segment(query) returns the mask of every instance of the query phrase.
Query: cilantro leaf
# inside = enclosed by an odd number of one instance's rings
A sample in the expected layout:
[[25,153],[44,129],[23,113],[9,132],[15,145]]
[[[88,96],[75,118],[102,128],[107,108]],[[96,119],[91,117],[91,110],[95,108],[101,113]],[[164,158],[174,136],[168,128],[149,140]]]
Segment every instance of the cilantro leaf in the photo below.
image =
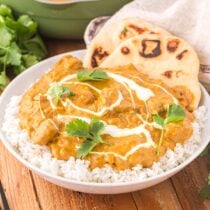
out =
[[69,89],[69,88],[61,86],[57,83],[52,83],[49,88],[47,92],[47,96],[50,98],[55,99],[56,103],[57,106],[59,100],[60,100],[61,97],[72,96],[76,95]]
[[15,42],[14,43],[13,41],[8,49],[7,58],[7,62],[5,63],[10,64],[16,66],[20,65],[21,63],[21,56],[22,58],[21,52],[19,48]]
[[27,68],[39,62],[38,61],[38,60],[36,56],[30,54],[26,54],[22,56],[24,66]]
[[185,113],[181,106],[180,106],[176,104],[173,104],[167,107],[167,114],[165,118],[163,118],[158,114],[153,115],[153,121],[162,127],[164,127],[168,124],[171,123],[175,123],[181,121],[183,121],[185,117]]
[[61,96],[62,97],[70,96],[74,96],[75,94],[75,93],[71,91],[68,87],[61,87],[63,88],[63,92]]
[[165,120],[165,124],[164,122],[165,125],[172,122],[173,123],[181,121],[183,121],[185,117],[185,113],[181,106],[177,105],[178,104],[174,104],[170,106],[169,105],[168,115]]
[[47,51],[42,40],[41,39],[39,35],[37,35],[32,38],[28,40],[22,41],[21,44],[22,50],[26,52],[31,52],[29,53],[36,56],[38,60],[40,60],[45,57],[45,56],[47,53]]
[[87,140],[83,142],[82,142],[79,147],[77,151],[77,158],[83,158],[89,154],[94,148],[96,146],[97,146],[98,143],[94,141]]
[[27,15],[23,15],[19,17],[17,21],[18,25],[18,39],[21,40],[25,40],[30,38],[35,34],[37,30],[37,26],[38,26],[36,22],[35,22]]
[[73,121],[68,123],[66,126],[66,131],[69,136],[75,136],[79,137],[84,138],[84,141],[80,144],[78,149],[77,152],[77,158],[83,158],[89,154],[97,145],[101,143],[106,143],[102,140],[101,136],[103,133],[105,126],[103,122],[97,119],[92,119],[90,123],[90,124],[80,119],[77,119]]
[[101,135],[102,131],[103,133],[104,127],[104,123],[103,122],[98,120],[99,119],[93,118],[90,125],[91,130],[90,128],[92,134],[95,135]]
[[2,4],[0,6],[0,15],[4,17],[10,16],[8,17],[13,17],[11,9],[7,6]]
[[185,113],[182,107],[176,104],[171,104],[173,105],[167,106],[167,110],[165,118],[161,117],[158,113],[154,115],[153,116],[152,118],[155,123],[161,127],[161,133],[157,148],[157,153],[159,156],[160,148],[161,146],[164,138],[165,128],[169,123],[176,123],[180,121],[183,121],[185,117]]
[[109,78],[106,72],[105,72],[101,70],[81,70],[83,71],[79,71],[77,74],[77,79],[80,81],[86,81],[90,80],[97,81],[105,80]]
[[10,43],[13,37],[12,36],[12,35],[5,26],[0,26],[0,48],[6,47],[9,46]]
[[68,135],[73,136],[85,138],[91,138],[91,136],[89,132],[90,128],[89,129],[89,124],[86,122],[80,119],[77,119],[73,121],[68,123],[66,127],[66,131]]
[[25,70],[25,66],[22,64],[21,65],[15,66],[12,67],[12,69],[16,76],[17,75],[19,74]]
[[152,118],[154,122],[162,127],[164,126],[164,119],[158,114],[157,114],[152,117]]

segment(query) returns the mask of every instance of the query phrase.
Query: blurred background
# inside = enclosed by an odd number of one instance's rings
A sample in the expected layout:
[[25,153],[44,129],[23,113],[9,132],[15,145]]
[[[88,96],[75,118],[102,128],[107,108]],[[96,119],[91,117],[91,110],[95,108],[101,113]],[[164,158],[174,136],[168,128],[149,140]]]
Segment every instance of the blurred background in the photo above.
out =
[[54,38],[67,39],[82,39],[86,27],[91,20],[99,16],[109,16],[118,10],[124,5],[132,0],[82,0],[84,1],[74,3],[74,0],[71,1],[67,0],[0,0],[0,4],[5,4],[9,6],[13,9],[15,15],[26,14],[30,15],[38,24],[40,33],[45,36]]

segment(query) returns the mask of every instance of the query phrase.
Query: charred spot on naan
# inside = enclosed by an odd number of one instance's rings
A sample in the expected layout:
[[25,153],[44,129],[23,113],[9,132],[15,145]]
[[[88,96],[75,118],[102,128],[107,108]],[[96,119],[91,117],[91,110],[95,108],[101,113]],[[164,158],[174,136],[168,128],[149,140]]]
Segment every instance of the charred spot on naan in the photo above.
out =
[[157,32],[151,31],[150,34],[160,34]]
[[130,49],[127,47],[122,47],[121,49],[121,53],[126,55],[130,53]]
[[148,30],[147,28],[142,28],[137,26],[133,24],[130,24],[128,27],[134,30],[139,34],[141,34],[145,32],[145,31],[149,31]]
[[159,56],[161,54],[160,41],[161,40],[155,40],[143,39],[141,43],[142,47],[142,51],[140,52],[139,52],[142,57],[147,58],[151,58]]
[[185,73],[181,70],[176,71],[170,70],[166,70],[168,71],[165,71],[162,75],[167,78],[170,79],[173,77],[179,78],[180,76],[184,74]]
[[184,71],[180,70],[175,72],[177,73],[175,74],[176,78],[178,78],[183,75],[184,75]]
[[185,50],[184,50],[175,57],[179,60],[181,60],[188,51],[186,48]]
[[162,75],[168,78],[168,79],[172,78],[173,71],[169,70],[165,71]]
[[177,49],[179,45],[180,41],[177,39],[173,39],[169,41],[168,41],[167,45],[167,49],[169,53],[174,53]]
[[124,27],[119,36],[120,39],[123,40],[133,36],[133,35],[137,35],[145,33],[145,32],[149,30],[146,28],[139,27],[133,24],[129,24],[128,26]]
[[109,54],[107,51],[103,50],[103,48],[101,47],[99,47],[95,49],[91,57],[91,65],[93,68],[98,66],[99,62],[100,64],[102,60],[103,61]]

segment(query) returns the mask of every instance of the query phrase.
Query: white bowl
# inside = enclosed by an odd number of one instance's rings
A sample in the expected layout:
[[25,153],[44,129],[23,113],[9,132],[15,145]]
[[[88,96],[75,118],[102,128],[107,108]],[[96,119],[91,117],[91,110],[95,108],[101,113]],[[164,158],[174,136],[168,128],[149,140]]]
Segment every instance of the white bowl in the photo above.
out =
[[48,173],[35,166],[34,166],[22,158],[14,149],[10,144],[3,131],[2,130],[2,126],[4,114],[7,105],[11,97],[15,95],[20,95],[45,72],[49,71],[56,61],[58,61],[62,56],[70,54],[83,60],[83,58],[85,51],[83,50],[62,54],[48,59],[41,62],[30,68],[24,72],[11,82],[9,86],[5,90],[2,95],[0,101],[0,138],[5,146],[11,153],[12,155],[28,168],[50,182],[66,188],[82,192],[100,194],[112,194],[129,192],[147,188],[151,186],[159,183],[174,175],[190,163],[202,152],[209,142],[210,114],[210,98],[206,90],[201,86],[202,92],[202,96],[201,105],[204,105],[208,108],[207,113],[207,117],[206,126],[202,132],[202,141],[199,147],[195,153],[188,159],[178,166],[160,175],[143,180],[139,181],[135,181],[123,183],[101,183],[83,182],[71,180]]

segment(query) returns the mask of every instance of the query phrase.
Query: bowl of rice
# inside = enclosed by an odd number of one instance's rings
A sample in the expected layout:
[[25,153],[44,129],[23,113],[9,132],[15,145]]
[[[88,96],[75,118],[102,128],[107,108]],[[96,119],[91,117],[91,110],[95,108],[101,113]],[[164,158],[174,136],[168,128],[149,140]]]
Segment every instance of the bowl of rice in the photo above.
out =
[[28,168],[50,182],[69,189],[87,193],[102,194],[112,194],[130,192],[146,188],[161,182],[172,176],[189,164],[203,151],[209,142],[210,110],[210,99],[206,90],[201,85],[202,97],[199,107],[194,113],[196,119],[193,123],[193,135],[183,145],[178,143],[173,151],[169,149],[161,158],[158,162],[156,162],[149,168],[144,168],[140,164],[130,169],[122,170],[116,170],[110,167],[96,168],[90,171],[88,167],[89,163],[85,160],[76,159],[72,157],[67,160],[59,160],[54,158],[47,147],[34,144],[31,142],[27,133],[19,128],[18,109],[19,102],[24,92],[45,73],[49,71],[55,63],[62,57],[69,54],[82,59],[86,51],[82,50],[60,55],[45,60],[30,68],[15,79],[6,89],[1,96],[0,103],[1,108],[0,113],[0,138],[5,146],[15,158]]

